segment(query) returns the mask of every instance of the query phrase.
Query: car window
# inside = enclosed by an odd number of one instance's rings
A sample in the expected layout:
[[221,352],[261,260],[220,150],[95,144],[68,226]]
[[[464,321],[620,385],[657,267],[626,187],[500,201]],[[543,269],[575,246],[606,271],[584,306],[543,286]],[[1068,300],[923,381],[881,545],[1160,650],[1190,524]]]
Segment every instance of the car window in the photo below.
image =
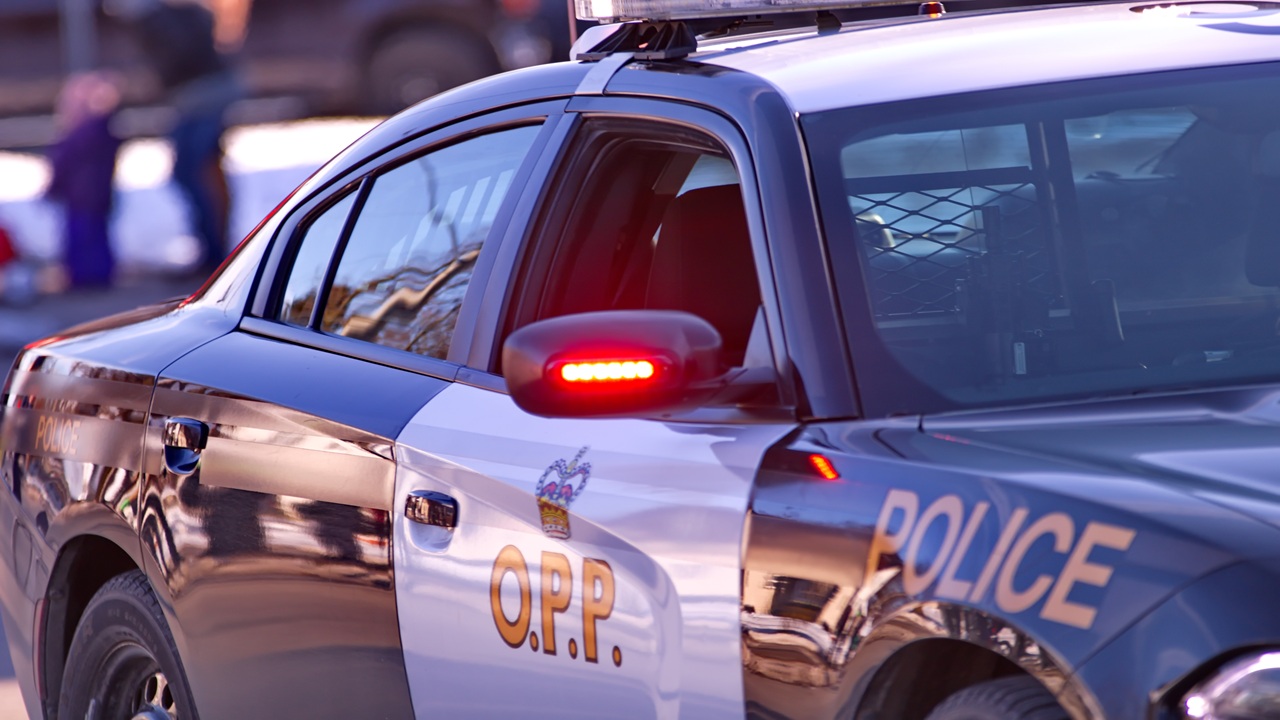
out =
[[[415,158],[374,177],[349,231],[317,325],[322,331],[441,359],[446,358],[454,325],[477,257],[518,168],[537,135],[538,126],[525,126],[469,139]],[[319,247],[340,222],[328,222],[327,213],[312,225],[294,268],[299,288],[306,287],[322,263],[320,249],[312,262],[312,233]],[[306,291],[286,289],[286,301],[305,302]]]
[[[679,137],[629,128],[624,132],[585,132],[587,152],[577,154],[576,166],[568,171],[547,223],[535,233],[539,243],[525,264],[522,296],[527,304],[510,329],[540,319],[581,312],[627,309],[668,309],[688,311],[710,322],[721,334],[727,363],[741,366],[753,334],[761,300],[738,173],[725,151],[704,136]],[[755,332],[764,340],[762,326]]]
[[945,104],[965,112],[941,111],[925,100],[891,109],[833,111],[805,119],[831,228],[833,253],[849,248],[859,267],[837,267],[842,293],[868,298],[872,329],[897,364],[948,401],[962,406],[1002,403],[1011,399],[1142,392],[1162,387],[1188,387],[1269,377],[1279,354],[1280,264],[1274,211],[1280,118],[1269,101],[1280,88],[1276,69],[1257,66],[1002,91]]
[[349,193],[323,210],[307,223],[284,290],[281,305],[280,319],[290,324],[305,327],[310,325],[318,289],[323,285],[325,274],[354,202],[354,193]]

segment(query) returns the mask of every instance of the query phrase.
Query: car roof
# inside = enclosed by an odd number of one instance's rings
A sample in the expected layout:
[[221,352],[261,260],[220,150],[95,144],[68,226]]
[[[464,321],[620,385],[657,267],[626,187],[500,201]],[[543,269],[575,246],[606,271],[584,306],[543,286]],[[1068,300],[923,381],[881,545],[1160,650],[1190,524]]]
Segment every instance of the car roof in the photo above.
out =
[[1280,5],[1270,3],[1199,2],[1166,4],[1123,2],[1095,2],[1084,4],[975,13],[949,13],[935,19],[924,17],[904,22],[848,23],[835,33],[820,34],[814,29],[705,41],[689,59],[755,74],[779,89],[798,113],[1024,85],[1205,66],[1249,63],[1280,59]]

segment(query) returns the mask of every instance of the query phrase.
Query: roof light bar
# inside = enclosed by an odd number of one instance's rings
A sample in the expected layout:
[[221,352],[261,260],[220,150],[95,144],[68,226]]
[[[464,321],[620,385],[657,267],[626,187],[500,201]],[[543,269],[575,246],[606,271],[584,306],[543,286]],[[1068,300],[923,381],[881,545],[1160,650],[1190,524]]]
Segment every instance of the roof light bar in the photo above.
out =
[[660,21],[699,18],[746,16],[806,11],[845,9],[908,4],[909,0],[574,0],[578,19],[605,22],[632,20],[645,20]]

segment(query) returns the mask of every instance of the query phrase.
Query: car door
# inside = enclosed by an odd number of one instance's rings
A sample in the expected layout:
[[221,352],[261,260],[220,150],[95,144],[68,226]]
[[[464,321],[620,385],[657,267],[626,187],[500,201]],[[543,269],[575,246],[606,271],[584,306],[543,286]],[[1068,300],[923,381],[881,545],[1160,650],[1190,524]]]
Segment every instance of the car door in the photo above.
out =
[[532,148],[545,141],[547,112],[534,108],[476,120],[428,135],[364,165],[301,207],[278,237],[256,301],[260,317],[245,318],[238,329],[197,349],[166,368],[157,384],[148,441],[150,475],[143,494],[142,539],[156,566],[153,581],[171,591],[180,651],[197,705],[206,717],[402,717],[411,713],[397,621],[389,519],[395,472],[394,439],[406,423],[458,370],[448,359],[456,316],[492,229],[501,226],[511,187],[520,187]]
[[578,119],[545,192],[533,190],[529,229],[513,221],[487,292],[475,310],[476,341],[466,369],[413,418],[398,438],[394,534],[400,622],[417,716],[538,717],[740,717],[743,710],[739,614],[742,536],[747,502],[762,453],[795,425],[776,384],[766,382],[762,395],[667,419],[551,419],[524,413],[506,393],[497,351],[508,332],[541,319],[597,310],[658,308],[689,311],[708,319],[722,335],[730,364],[776,376],[763,307],[773,301],[767,276],[750,160],[736,131],[717,115],[657,102],[631,101],[617,114],[596,106],[591,116]]

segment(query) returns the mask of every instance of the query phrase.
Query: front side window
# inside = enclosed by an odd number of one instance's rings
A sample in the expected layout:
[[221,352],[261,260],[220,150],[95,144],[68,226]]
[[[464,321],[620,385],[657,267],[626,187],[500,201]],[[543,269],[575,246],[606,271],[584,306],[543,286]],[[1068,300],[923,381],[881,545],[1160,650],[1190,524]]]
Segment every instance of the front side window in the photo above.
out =
[[704,135],[647,124],[641,127],[602,120],[600,128],[587,127],[582,134],[583,147],[574,166],[568,169],[544,225],[536,233],[537,243],[523,270],[523,306],[509,329],[540,319],[601,310],[653,309],[680,310],[702,317],[719,331],[726,363],[742,366],[748,357],[748,346],[768,348],[760,311],[761,298],[738,172],[725,150]]
[[853,331],[866,357],[881,351],[876,377],[860,380],[899,412],[1274,380],[1280,371],[1280,118],[1272,100],[1280,90],[1280,66],[1259,65],[1078,82],[822,113],[804,118],[841,293],[863,304]]

